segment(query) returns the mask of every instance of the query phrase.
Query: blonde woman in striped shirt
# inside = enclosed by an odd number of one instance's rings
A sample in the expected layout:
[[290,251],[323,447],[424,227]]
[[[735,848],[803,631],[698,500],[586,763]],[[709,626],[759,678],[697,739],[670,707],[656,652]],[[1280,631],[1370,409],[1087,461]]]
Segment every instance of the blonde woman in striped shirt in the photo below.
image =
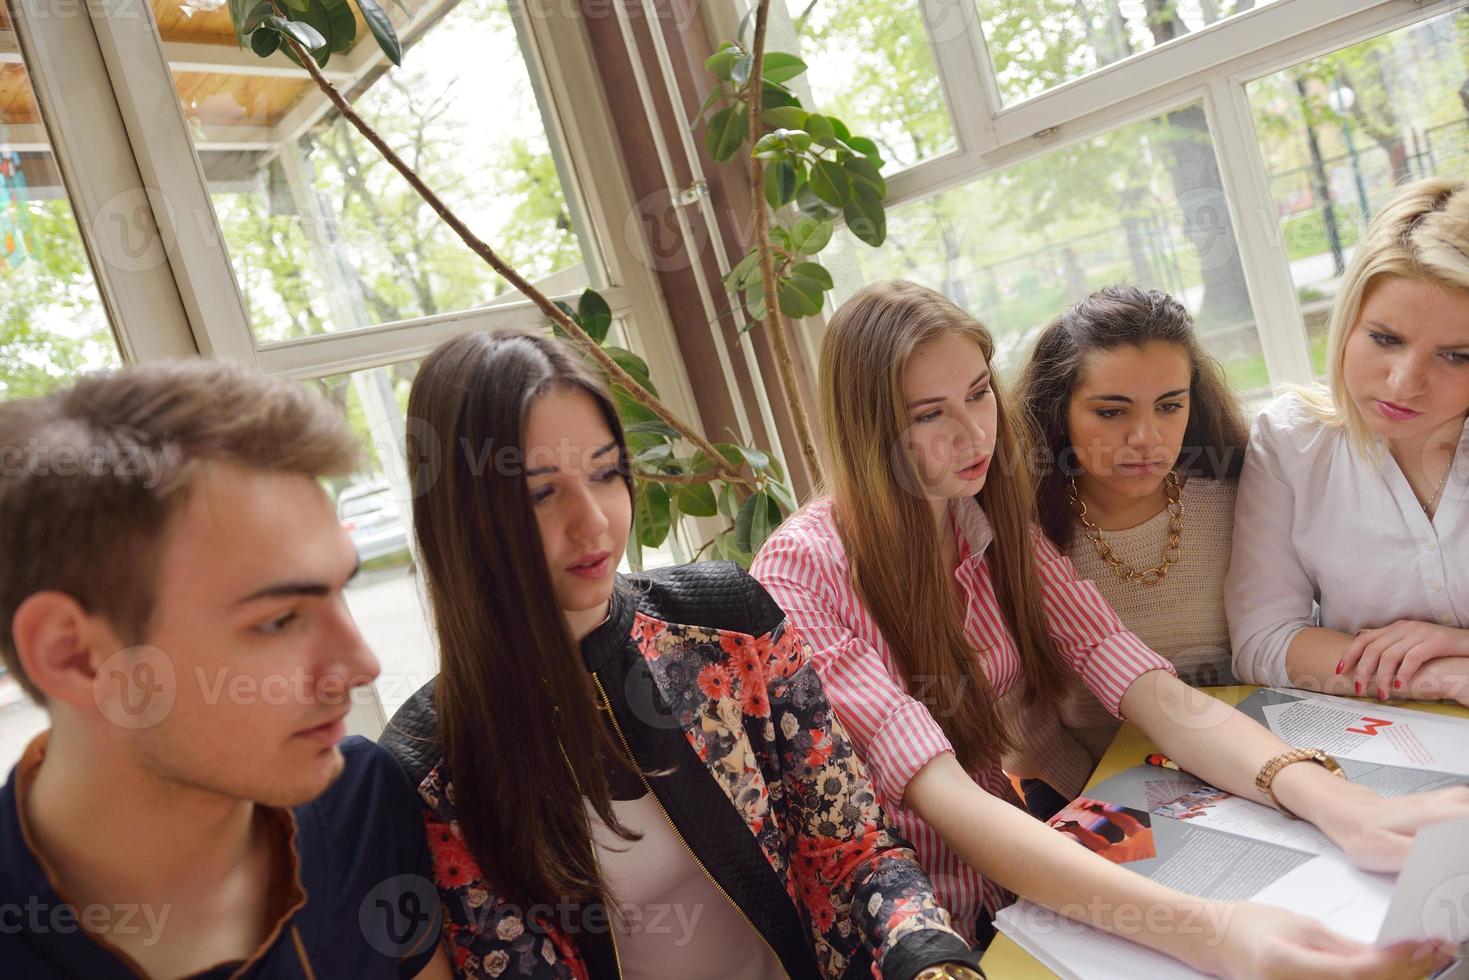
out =
[[[1017,894],[1181,959],[1215,975],[1260,977],[1417,976],[1446,959],[1430,948],[1373,949],[1344,939],[1311,920],[1248,903],[1200,900],[1113,865],[1024,813],[1000,765],[1007,750],[1025,745],[1027,732],[1002,720],[1001,701],[1015,698],[1043,714],[1077,681],[1115,713],[1134,722],[1184,768],[1229,791],[1268,804],[1254,777],[1290,747],[1243,715],[1178,681],[1169,663],[1126,630],[1099,594],[1032,524],[1033,497],[1013,418],[996,392],[992,371],[993,341],[980,323],[933,290],[899,281],[870,285],[834,314],[821,350],[821,398],[832,493],[809,504],[766,541],[752,570],[810,644],[829,697],[866,762],[879,797],[917,853],[959,930],[983,943],[992,913]],[[1417,825],[1469,812],[1469,791],[1448,790],[1390,801],[1334,777],[1322,764],[1285,764],[1269,786],[1280,805],[1313,821],[1363,867],[1388,870],[1402,864]]]

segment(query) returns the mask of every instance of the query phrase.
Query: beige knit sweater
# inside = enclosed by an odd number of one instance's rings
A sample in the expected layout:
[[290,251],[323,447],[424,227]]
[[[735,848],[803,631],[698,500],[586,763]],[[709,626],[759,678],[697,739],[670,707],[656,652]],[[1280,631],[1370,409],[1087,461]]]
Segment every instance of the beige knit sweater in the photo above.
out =
[[[1183,506],[1182,558],[1158,584],[1144,586],[1125,583],[1098,555],[1078,524],[1068,551],[1079,577],[1092,580],[1131,631],[1174,664],[1181,679],[1195,686],[1237,684],[1232,671],[1228,628],[1223,605],[1223,588],[1230,557],[1236,482],[1189,478],[1180,493]],[[1067,797],[1077,796],[1121,724],[1079,683],[1064,696],[1058,717],[1041,718],[1038,712],[1020,710],[1017,698],[1002,706],[1012,728],[1024,738],[1024,747],[1006,762],[1007,771],[1020,776],[1039,776]],[[1168,516],[1165,510],[1137,527],[1121,531],[1103,531],[1104,540],[1122,560],[1138,570],[1158,565],[1167,536]]]

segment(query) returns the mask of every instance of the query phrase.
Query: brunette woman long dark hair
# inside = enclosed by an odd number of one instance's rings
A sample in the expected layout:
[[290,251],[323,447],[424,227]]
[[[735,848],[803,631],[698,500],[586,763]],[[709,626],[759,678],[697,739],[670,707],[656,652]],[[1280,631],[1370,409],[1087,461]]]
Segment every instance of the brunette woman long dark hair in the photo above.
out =
[[1090,353],[1158,342],[1175,345],[1185,351],[1191,367],[1189,418],[1176,468],[1179,473],[1215,479],[1238,479],[1249,436],[1243,413],[1220,365],[1201,348],[1191,316],[1179,301],[1161,290],[1114,284],[1074,304],[1042,331],[1020,382],[1018,403],[1029,415],[1029,428],[1044,451],[1037,454],[1036,506],[1038,520],[1048,537],[1065,551],[1075,528],[1068,496],[1068,479],[1078,471],[1066,424],[1069,405]]
[[619,447],[623,479],[632,494],[625,436],[605,386],[589,366],[549,338],[520,333],[469,333],[439,347],[423,362],[413,385],[407,413],[420,444],[413,481],[415,531],[442,662],[435,693],[444,756],[452,772],[461,831],[479,867],[492,870],[495,885],[514,901],[588,903],[607,899],[588,836],[583,795],[606,825],[626,840],[637,838],[616,819],[603,760],[624,756],[599,718],[591,685],[555,596],[527,486],[523,438],[531,404],[556,388],[576,390],[592,397]]

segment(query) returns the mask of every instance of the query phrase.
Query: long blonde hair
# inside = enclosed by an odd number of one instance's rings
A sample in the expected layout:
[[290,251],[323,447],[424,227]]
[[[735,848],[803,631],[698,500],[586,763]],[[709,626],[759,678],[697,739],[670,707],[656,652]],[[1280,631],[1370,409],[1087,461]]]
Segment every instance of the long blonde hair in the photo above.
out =
[[1377,458],[1377,442],[1371,429],[1346,390],[1343,371],[1346,343],[1358,320],[1366,293],[1380,276],[1394,276],[1469,292],[1469,181],[1438,177],[1405,184],[1372,220],[1345,272],[1333,311],[1328,336],[1328,387],[1295,388],[1311,409],[1325,424],[1345,428],[1354,446],[1369,457]]
[[[851,581],[886,640],[906,682],[935,681],[961,693],[952,712],[935,715],[961,763],[971,771],[1015,745],[997,709],[990,683],[964,633],[964,612],[942,558],[940,533],[910,460],[898,449],[908,422],[902,388],[902,375],[911,356],[922,345],[953,334],[974,340],[993,370],[994,341],[982,324],[936,291],[900,280],[867,285],[842,305],[831,318],[821,349],[820,399],[827,444],[826,474],[837,523],[849,561]],[[987,554],[1000,610],[1021,654],[1025,703],[1055,700],[1070,676],[1050,638],[1032,552],[1033,491],[1017,428],[1024,415],[1008,413],[996,387],[997,429],[993,461],[979,499],[994,533]]]

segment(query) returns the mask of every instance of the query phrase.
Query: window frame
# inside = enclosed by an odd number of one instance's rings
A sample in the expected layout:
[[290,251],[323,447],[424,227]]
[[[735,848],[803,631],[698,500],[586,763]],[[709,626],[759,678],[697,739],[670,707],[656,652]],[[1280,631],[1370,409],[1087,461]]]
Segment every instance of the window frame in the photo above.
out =
[[[1203,104],[1272,386],[1313,381],[1305,325],[1298,306],[1245,86],[1260,77],[1373,37],[1459,9],[1459,0],[1276,0],[1066,82],[1009,106],[1003,106],[975,0],[918,0],[959,145],[954,150],[889,175],[888,209],[923,199],[1101,134],[1187,104]],[[731,35],[751,0],[714,0],[718,13],[710,20]],[[825,323],[825,316],[804,319],[803,348],[814,351]]]

